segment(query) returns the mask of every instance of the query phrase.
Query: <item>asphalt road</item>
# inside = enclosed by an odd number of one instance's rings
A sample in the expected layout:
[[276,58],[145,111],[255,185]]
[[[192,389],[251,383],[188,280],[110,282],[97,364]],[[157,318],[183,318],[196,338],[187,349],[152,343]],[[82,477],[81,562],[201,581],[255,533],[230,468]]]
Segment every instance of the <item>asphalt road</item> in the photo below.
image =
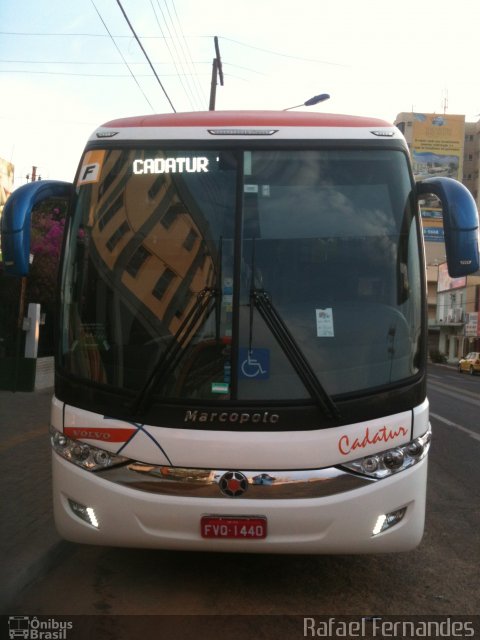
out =
[[[12,424],[12,411],[0,408],[0,424],[6,437],[1,445],[3,518],[1,541],[6,561],[2,594],[2,612],[11,615],[140,614],[199,615],[343,615],[362,616],[385,615],[474,615],[480,611],[479,567],[480,563],[480,427],[478,418],[480,403],[480,377],[472,377],[442,366],[430,366],[429,395],[434,436],[430,457],[426,533],[419,548],[410,553],[366,556],[271,556],[193,553],[87,547],[60,541],[51,520],[49,473],[49,448],[45,437],[48,423],[48,397],[43,394],[30,416],[30,422]],[[126,638],[112,618],[112,627],[105,637]],[[31,400],[27,394],[21,394],[18,407]]]

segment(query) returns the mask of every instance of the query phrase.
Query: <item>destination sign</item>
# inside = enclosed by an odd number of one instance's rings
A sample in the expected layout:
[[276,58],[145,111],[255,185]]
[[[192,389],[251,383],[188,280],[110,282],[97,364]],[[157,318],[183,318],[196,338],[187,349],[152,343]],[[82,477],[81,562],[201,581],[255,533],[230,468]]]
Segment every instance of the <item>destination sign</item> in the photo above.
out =
[[146,174],[191,173],[197,173],[208,172],[208,167],[209,161],[207,157],[168,157],[164,158],[160,158],[138,159],[134,160],[132,167],[133,173],[137,175]]

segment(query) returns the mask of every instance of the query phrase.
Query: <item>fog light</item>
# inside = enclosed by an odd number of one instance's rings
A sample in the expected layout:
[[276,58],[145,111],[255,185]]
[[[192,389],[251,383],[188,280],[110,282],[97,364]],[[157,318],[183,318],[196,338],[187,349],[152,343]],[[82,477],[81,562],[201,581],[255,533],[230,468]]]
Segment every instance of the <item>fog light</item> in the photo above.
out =
[[383,532],[397,524],[402,520],[408,507],[404,507],[395,511],[385,514],[380,515],[377,520],[374,529],[373,527],[372,535],[375,536]]
[[70,499],[68,499],[69,506],[74,514],[81,519],[91,525],[98,529],[99,525],[94,509],[90,507],[87,507]]

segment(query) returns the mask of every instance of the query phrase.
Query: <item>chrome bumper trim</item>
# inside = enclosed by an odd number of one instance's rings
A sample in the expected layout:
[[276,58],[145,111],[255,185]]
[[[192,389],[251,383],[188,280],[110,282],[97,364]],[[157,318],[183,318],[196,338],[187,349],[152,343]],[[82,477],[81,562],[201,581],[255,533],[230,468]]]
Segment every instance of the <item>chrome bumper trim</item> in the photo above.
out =
[[[357,489],[368,485],[378,480],[357,475],[334,467],[324,469],[295,471],[289,470],[261,471],[241,471],[247,482],[247,489],[242,495],[231,499],[263,500],[317,498],[329,496]],[[126,466],[113,468],[97,472],[96,475],[131,489],[170,496],[222,499],[229,498],[220,490],[220,480],[230,470],[215,470],[180,468],[164,466],[156,466],[140,463],[132,463]]]

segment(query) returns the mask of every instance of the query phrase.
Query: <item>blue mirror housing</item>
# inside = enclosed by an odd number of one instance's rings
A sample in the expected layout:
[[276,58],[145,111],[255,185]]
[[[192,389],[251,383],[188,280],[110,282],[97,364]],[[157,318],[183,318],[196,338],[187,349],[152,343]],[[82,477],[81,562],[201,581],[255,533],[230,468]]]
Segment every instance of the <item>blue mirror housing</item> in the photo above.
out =
[[31,214],[34,207],[45,200],[57,198],[70,200],[74,189],[72,183],[46,180],[45,181],[31,182],[15,190],[10,196],[5,204],[1,220],[1,232],[2,254],[5,273],[16,276],[24,276],[28,274],[30,258],[30,232]]
[[417,197],[429,194],[434,194],[440,199],[443,209],[443,221],[448,272],[451,277],[461,277],[475,272],[480,269],[479,250],[479,219],[476,204],[470,192],[463,184],[456,180],[444,177],[429,178],[417,183],[416,187]]

